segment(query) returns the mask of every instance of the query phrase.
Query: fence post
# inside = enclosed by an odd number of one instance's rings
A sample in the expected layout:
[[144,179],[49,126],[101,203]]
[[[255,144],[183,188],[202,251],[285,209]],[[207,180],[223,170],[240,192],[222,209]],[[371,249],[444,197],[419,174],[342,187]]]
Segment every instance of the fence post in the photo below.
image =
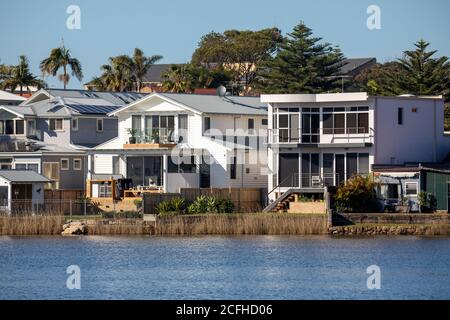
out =
[[70,218],[72,218],[72,201],[70,198],[69,202],[69,206]]
[[83,206],[84,216],[86,216],[87,206],[87,201],[85,198],[83,201]]

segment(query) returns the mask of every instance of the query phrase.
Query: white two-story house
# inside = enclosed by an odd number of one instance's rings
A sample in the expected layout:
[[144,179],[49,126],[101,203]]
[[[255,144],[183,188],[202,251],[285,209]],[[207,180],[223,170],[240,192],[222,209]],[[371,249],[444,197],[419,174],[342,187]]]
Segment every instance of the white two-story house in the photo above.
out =
[[355,174],[366,174],[370,172],[373,164],[402,164],[406,162],[441,162],[450,150],[450,139],[444,135],[444,102],[441,97],[421,97],[409,96],[387,97],[370,97],[365,93],[338,93],[336,94],[297,94],[261,95],[261,101],[268,104],[269,126],[268,164],[269,168],[269,199],[274,200],[291,188],[307,193],[322,194],[325,186],[336,186]]
[[182,188],[250,188],[267,188],[267,108],[257,97],[239,97],[208,95],[161,93],[154,93],[109,114],[118,119],[118,137],[100,145],[89,152],[88,195],[94,198],[107,198],[113,196],[114,185],[120,180],[122,196],[126,189],[166,192],[177,192]]

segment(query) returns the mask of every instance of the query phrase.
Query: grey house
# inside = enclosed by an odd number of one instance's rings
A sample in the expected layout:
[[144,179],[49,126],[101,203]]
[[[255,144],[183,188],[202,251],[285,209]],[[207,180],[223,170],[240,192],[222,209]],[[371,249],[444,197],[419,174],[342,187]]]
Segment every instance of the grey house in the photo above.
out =
[[116,137],[118,128],[116,118],[107,116],[107,114],[142,97],[144,95],[133,93],[93,92],[82,90],[43,89],[37,92],[19,106],[0,106],[0,169],[30,169],[42,174],[53,181],[47,188],[58,189],[84,189],[87,165],[85,152],[89,149]]

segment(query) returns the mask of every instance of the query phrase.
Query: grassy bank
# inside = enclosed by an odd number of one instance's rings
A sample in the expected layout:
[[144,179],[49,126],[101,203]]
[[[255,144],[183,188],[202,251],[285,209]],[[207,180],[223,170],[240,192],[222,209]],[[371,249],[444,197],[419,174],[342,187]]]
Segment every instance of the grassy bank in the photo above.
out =
[[0,217],[0,235],[14,235],[18,236],[27,235],[58,235],[61,233],[62,225],[64,222],[64,217],[60,216],[23,216],[19,217],[11,216],[13,217],[6,216],[4,217]]

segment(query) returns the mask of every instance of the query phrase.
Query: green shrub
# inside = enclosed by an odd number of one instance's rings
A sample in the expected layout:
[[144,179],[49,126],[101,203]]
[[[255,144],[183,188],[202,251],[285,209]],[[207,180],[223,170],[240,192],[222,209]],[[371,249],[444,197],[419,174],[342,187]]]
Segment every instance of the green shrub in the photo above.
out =
[[355,175],[340,186],[338,187],[335,198],[335,203],[336,209],[340,212],[376,212],[380,210],[380,205],[377,200],[375,190],[377,183],[373,180],[372,176],[367,176]]
[[161,202],[155,206],[155,210],[157,214],[162,215],[175,215],[182,214],[185,208],[185,200],[179,197],[176,197],[168,201],[165,201]]
[[232,213],[234,209],[233,202],[229,199],[218,199],[212,196],[207,197],[202,195],[202,196],[197,197],[195,201],[189,206],[187,210],[189,214],[194,214],[215,213]]
[[421,211],[425,213],[430,212],[434,212],[437,208],[437,200],[435,196],[431,194],[424,191],[420,191],[418,195],[418,204],[420,205]]

